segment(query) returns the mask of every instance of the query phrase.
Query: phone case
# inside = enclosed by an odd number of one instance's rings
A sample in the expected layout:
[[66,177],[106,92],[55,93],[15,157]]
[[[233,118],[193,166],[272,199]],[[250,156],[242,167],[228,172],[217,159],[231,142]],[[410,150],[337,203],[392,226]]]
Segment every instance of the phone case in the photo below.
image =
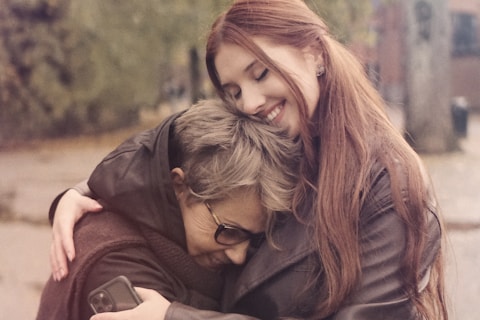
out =
[[90,292],[88,299],[90,305],[95,313],[109,312],[113,312],[131,309],[141,303],[141,299],[136,292],[127,277],[123,276],[118,276]]

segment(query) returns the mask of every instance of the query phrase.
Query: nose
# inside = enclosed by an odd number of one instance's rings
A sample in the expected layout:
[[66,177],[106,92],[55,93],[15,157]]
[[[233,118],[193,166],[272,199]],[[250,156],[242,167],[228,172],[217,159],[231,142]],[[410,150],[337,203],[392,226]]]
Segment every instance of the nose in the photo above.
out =
[[259,113],[264,105],[266,101],[265,97],[259,90],[259,89],[254,86],[248,86],[242,90],[242,111],[247,114],[251,115],[255,115]]
[[225,248],[225,253],[229,259],[230,259],[233,264],[240,265],[245,263],[247,253],[249,245],[249,241],[245,241],[238,244],[230,246],[226,249]]

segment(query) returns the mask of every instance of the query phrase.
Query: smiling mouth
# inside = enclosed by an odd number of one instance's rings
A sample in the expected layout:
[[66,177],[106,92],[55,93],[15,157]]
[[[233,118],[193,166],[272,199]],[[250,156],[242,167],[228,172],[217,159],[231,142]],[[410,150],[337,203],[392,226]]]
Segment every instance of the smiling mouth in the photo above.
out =
[[284,104],[281,104],[276,107],[270,112],[269,113],[266,117],[269,122],[273,122],[283,109],[284,108]]

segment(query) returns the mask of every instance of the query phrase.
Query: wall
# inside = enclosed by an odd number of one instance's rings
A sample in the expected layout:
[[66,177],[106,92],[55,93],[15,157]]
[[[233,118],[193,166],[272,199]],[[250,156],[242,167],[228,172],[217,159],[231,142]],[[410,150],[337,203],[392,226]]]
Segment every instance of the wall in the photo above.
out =
[[[376,67],[380,81],[378,83],[379,89],[388,102],[394,105],[401,105],[404,100],[404,71],[403,58],[404,42],[403,35],[405,27],[401,12],[402,8],[400,3],[396,2],[387,6],[379,7],[375,19],[375,29],[377,33],[377,54]],[[465,96],[472,110],[480,111],[480,1],[476,0],[450,0],[449,5],[451,13],[457,12],[466,13],[476,16],[476,33],[477,39],[476,46],[476,52],[467,54],[452,54],[450,69],[451,69],[451,97],[460,96]]]

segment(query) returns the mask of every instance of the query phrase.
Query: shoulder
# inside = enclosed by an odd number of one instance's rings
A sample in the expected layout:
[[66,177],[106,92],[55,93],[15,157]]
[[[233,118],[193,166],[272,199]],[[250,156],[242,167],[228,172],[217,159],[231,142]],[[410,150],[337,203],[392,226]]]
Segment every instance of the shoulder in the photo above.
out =
[[[364,250],[369,249],[379,250],[379,246],[391,247],[389,252],[403,253],[409,227],[410,229],[412,224],[407,222],[406,218],[399,213],[395,204],[392,188],[397,188],[396,192],[399,192],[407,209],[406,215],[424,215],[424,219],[414,219],[410,217],[408,221],[425,221],[422,228],[426,243],[423,253],[429,252],[425,260],[432,261],[434,253],[438,251],[441,241],[441,224],[436,201],[433,191],[433,187],[426,175],[422,166],[418,172],[417,183],[417,190],[408,190],[408,179],[412,178],[407,166],[398,161],[390,170],[378,161],[371,167],[371,179],[360,214],[360,236]],[[421,194],[422,199],[417,207],[411,208],[409,196],[413,193]],[[378,241],[372,242],[372,238]]]
[[[418,180],[418,190],[408,190],[408,185],[407,180],[412,178],[409,175],[408,168],[400,162],[395,163],[392,169],[388,170],[385,166],[378,162],[372,166],[370,184],[366,190],[365,199],[362,206],[359,223],[360,236],[363,240],[379,236],[382,240],[381,242],[389,241],[392,247],[401,247],[405,244],[409,223],[406,222],[406,218],[399,213],[395,204],[392,187],[397,189],[404,203],[407,204],[407,211],[406,215],[410,215],[409,221],[419,221],[411,217],[420,214],[425,216],[424,221],[423,234],[426,235],[426,247],[432,249],[432,252],[436,252],[440,244],[442,226],[439,216],[437,204],[434,195],[432,185],[424,173],[423,168],[418,172],[422,175]],[[409,198],[412,193],[422,194],[422,198],[419,207],[413,208],[409,207],[410,200]],[[369,241],[364,241],[363,245],[374,245]]]
[[93,256],[100,252],[104,252],[108,247],[111,251],[112,248],[133,245],[142,244],[146,241],[135,225],[130,221],[122,217],[120,214],[106,211],[106,212],[88,214],[75,226],[74,238],[76,245],[77,253],[79,261],[83,256]]
[[[377,160],[371,167],[368,178],[363,191],[364,193],[364,200],[362,205],[360,217],[362,221],[368,220],[379,214],[384,213],[389,210],[392,210],[394,206],[391,185],[391,175],[386,167]],[[401,172],[399,168],[397,172]]]
[[103,161],[107,161],[126,154],[131,154],[143,150],[149,152],[153,152],[155,149],[157,144],[160,143],[167,145],[170,133],[179,114],[174,114],[165,119],[157,126],[135,134],[123,142],[118,146],[108,155],[107,155]]
[[[415,196],[420,195],[424,211],[437,216],[438,207],[434,193],[433,186],[423,165],[419,159],[416,170],[412,170],[411,165],[406,164],[402,161],[396,160],[388,167],[378,160],[371,165],[369,173],[368,180],[364,189],[364,200],[361,212],[361,219],[366,218],[394,209],[394,200],[393,193],[396,192],[401,195],[404,202],[409,202],[409,197],[414,194]],[[419,183],[413,184],[408,184],[411,180],[415,180]]]

